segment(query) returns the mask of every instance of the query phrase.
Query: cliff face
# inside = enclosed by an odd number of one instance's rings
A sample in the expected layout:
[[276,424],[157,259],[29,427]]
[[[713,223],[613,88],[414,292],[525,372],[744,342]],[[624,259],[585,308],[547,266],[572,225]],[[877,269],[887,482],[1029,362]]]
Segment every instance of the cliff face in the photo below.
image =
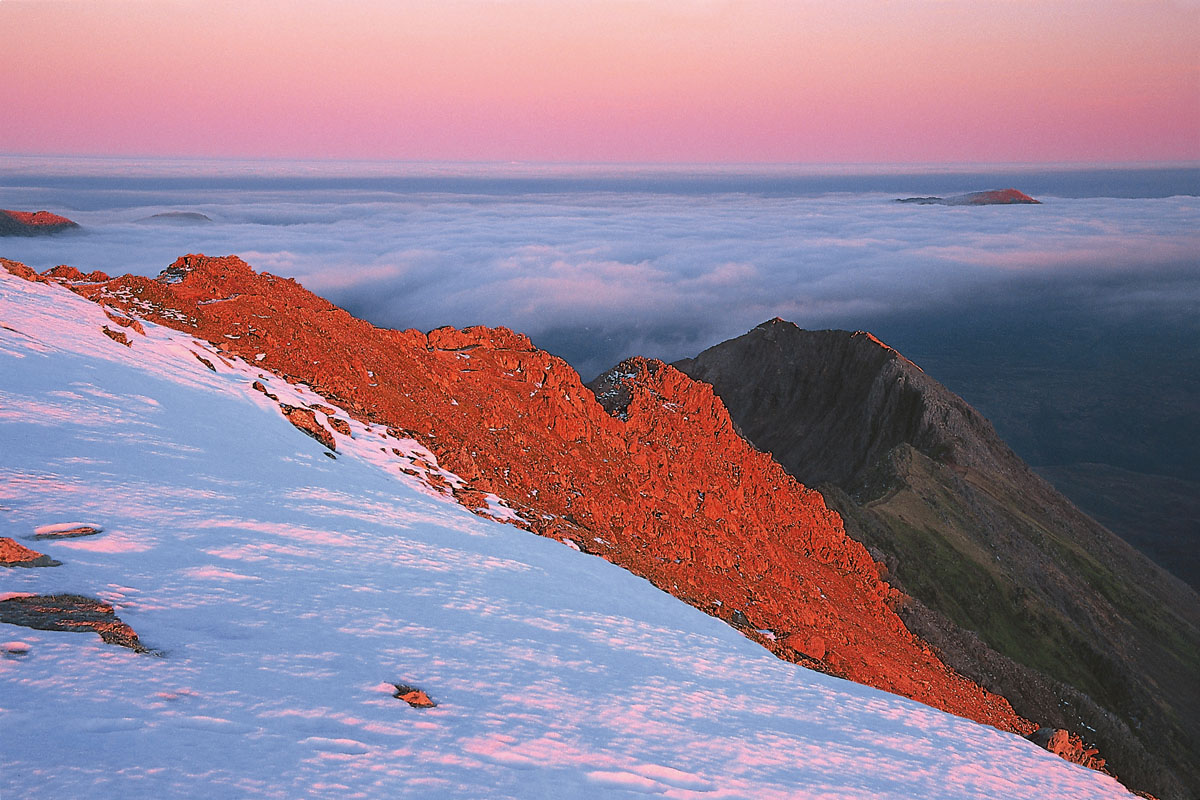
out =
[[470,508],[482,507],[487,493],[501,495],[520,515],[522,525],[623,566],[702,610],[726,620],[781,656],[1008,730],[1028,732],[1037,726],[1017,716],[1004,698],[983,690],[951,670],[907,630],[892,608],[899,596],[879,578],[879,567],[860,544],[846,536],[839,516],[768,457],[742,440],[712,389],[659,362],[635,359],[625,363],[600,386],[608,411],[566,363],[533,347],[527,338],[504,329],[379,330],[318,298],[292,281],[256,273],[240,259],[190,256],[179,259],[155,280],[128,276],[114,279],[58,267],[46,276],[91,299],[198,336],[292,381],[303,382],[363,420],[400,429],[427,445],[444,465],[468,481],[454,492]]
[[1119,776],[1165,797],[1189,797],[1183,785],[1200,786],[1197,716],[1200,710],[1200,603],[1195,593],[1085,515],[1029,469],[997,436],[988,421],[894,350],[865,333],[805,330],[775,319],[675,366],[694,378],[711,384],[749,440],[774,456],[797,479],[821,489],[854,538],[871,546],[890,571],[890,581],[917,598],[901,612],[911,628],[936,645],[946,661],[1010,699],[1019,712],[1071,730],[1098,744]]

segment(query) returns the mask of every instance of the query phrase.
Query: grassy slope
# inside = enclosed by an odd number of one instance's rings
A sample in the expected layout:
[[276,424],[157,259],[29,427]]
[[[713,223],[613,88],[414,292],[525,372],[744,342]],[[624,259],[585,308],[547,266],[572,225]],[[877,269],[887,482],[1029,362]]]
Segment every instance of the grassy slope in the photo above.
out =
[[[1154,743],[1178,764],[1192,764],[1200,713],[1194,693],[1184,704],[1163,702],[1163,689],[1174,695],[1200,672],[1200,638],[1194,624],[1169,612],[1136,582],[1113,573],[1100,552],[1092,553],[1076,536],[1041,523],[1030,499],[969,474],[963,475],[902,445],[875,476],[864,503],[837,503],[855,534],[890,556],[896,579],[905,591],[974,633],[999,653],[1079,689],[1119,715],[1135,731],[1143,720],[1154,718],[1169,740]],[[1054,565],[1059,581],[1030,590],[1031,562]],[[1121,655],[1149,666],[1150,686],[1130,682]],[[1009,529],[1018,533],[1007,539],[997,539],[993,531]],[[1089,632],[1070,620],[1088,618],[1093,627]],[[1194,766],[1187,780],[1200,781]]]

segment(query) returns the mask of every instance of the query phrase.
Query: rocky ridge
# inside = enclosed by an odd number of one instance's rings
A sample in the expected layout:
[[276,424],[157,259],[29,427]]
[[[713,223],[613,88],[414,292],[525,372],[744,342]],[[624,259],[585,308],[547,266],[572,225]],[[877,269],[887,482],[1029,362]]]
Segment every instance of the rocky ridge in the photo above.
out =
[[1038,726],[1014,714],[1007,701],[960,677],[905,628],[893,608],[902,598],[879,577],[879,567],[862,546],[845,535],[839,515],[740,436],[711,388],[660,362],[634,358],[609,380],[620,402],[605,409],[569,366],[507,329],[379,330],[304,290],[293,281],[255,272],[238,258],[182,257],[155,280],[132,276],[113,279],[59,267],[41,277],[8,262],[9,270],[35,280],[53,280],[126,316],[138,316],[188,332],[291,381],[303,382],[360,420],[400,429],[431,449],[441,464],[466,480],[451,489],[469,508],[479,508],[493,492],[518,512],[522,526],[617,563],[697,607],[726,620],[782,657],[903,695],[1003,729],[1030,734]]

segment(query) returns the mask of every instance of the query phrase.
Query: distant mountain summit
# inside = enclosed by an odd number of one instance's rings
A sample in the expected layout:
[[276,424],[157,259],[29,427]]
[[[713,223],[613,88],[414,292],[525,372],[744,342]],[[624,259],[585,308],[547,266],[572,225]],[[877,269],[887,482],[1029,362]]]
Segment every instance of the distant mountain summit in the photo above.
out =
[[958,205],[993,205],[1016,204],[1041,204],[1039,201],[1013,188],[983,191],[954,196],[946,198],[936,197],[914,197],[898,199],[897,202],[919,204]]
[[153,214],[137,221],[141,223],[148,223],[182,225],[203,225],[213,223],[212,219],[203,213],[186,211],[170,211]]
[[81,227],[76,223],[65,217],[46,211],[30,212],[0,209],[0,236],[30,236],[52,234]]
[[753,444],[770,453],[799,481],[818,488],[843,518],[848,533],[889,567],[889,581],[917,599],[901,610],[909,627],[935,646],[949,664],[1010,699],[1020,714],[1035,714],[1098,743],[1118,775],[1163,797],[1190,796],[1157,760],[1162,759],[1188,786],[1200,786],[1200,724],[1200,597],[1075,507],[1006,447],[985,418],[903,356],[867,332],[809,331],[777,319],[674,365],[689,376],[712,385],[738,427]]

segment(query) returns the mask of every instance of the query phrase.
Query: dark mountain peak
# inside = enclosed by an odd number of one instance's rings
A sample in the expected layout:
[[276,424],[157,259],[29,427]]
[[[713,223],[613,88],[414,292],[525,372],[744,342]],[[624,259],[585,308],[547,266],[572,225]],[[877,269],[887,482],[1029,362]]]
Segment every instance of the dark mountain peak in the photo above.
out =
[[757,326],[757,329],[763,329],[770,330],[781,326],[785,327],[789,326],[795,328],[799,327],[794,323],[777,316],[764,322]]
[[739,339],[758,336],[767,341],[776,342],[786,346],[824,347],[840,340],[847,340],[848,346],[861,348],[864,354],[877,350],[890,357],[902,358],[909,364],[916,367],[895,350],[868,331],[851,331],[836,329],[810,330],[801,327],[795,323],[777,316],[760,324]]
[[[802,469],[809,483],[849,482],[899,444],[907,443],[929,456],[961,464],[982,465],[1015,458],[983,417],[923,372],[917,366],[869,332],[833,330],[808,331],[790,323],[762,325],[746,334],[708,349],[695,358],[676,362],[675,366],[696,379],[713,384],[733,414],[735,422],[755,445],[772,451],[787,469]],[[738,416],[736,409],[753,407],[762,409],[754,418]]]
[[771,323],[674,365],[695,379],[711,384],[740,430],[758,448],[772,454],[795,479],[819,489],[842,517],[847,531],[885,564],[891,583],[920,601],[904,608],[905,623],[937,647],[950,664],[1008,696],[1020,714],[1051,713],[1053,725],[1096,740],[1120,775],[1162,797],[1184,797],[1177,778],[1157,758],[1197,781],[1195,746],[1200,695],[1193,676],[1200,661],[1200,605],[1194,592],[1078,510],[1011,451],[981,414],[883,342],[866,332],[810,331]]

